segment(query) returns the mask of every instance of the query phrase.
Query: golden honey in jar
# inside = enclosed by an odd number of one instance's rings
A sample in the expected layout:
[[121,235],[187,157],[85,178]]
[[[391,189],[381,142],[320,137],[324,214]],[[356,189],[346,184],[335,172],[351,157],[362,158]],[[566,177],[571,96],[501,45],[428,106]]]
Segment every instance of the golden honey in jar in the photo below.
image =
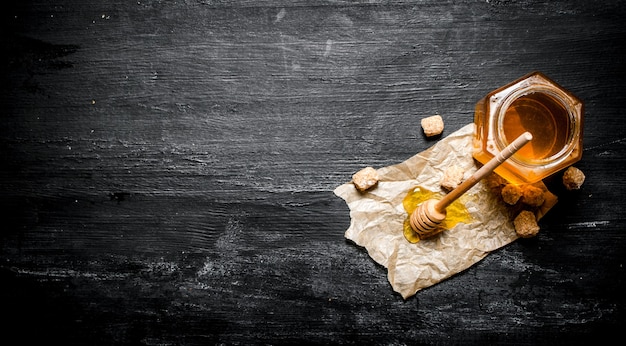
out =
[[494,171],[511,183],[535,183],[580,160],[582,155],[583,103],[576,97],[540,72],[533,72],[488,94],[476,104],[475,111],[476,132],[473,143],[473,157],[483,164],[487,162],[525,131],[530,132],[533,136],[532,141],[523,147]]

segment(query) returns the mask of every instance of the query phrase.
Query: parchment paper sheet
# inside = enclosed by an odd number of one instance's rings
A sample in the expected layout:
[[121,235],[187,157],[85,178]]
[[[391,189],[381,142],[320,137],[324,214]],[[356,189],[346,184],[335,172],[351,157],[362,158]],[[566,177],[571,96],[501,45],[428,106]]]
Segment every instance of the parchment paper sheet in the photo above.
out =
[[358,192],[351,182],[340,185],[334,190],[335,194],[345,200],[350,210],[351,223],[345,234],[346,238],[365,248],[373,260],[388,269],[388,279],[393,289],[406,299],[422,289],[428,287],[468,268],[482,259],[490,252],[510,243],[518,238],[513,226],[507,207],[498,195],[493,193],[482,180],[464,195],[465,205],[473,219],[470,224],[460,223],[430,239],[422,240],[414,244],[408,242],[403,236],[403,222],[408,216],[402,204],[404,197],[415,187],[420,186],[432,191],[440,191],[440,182],[446,168],[452,165],[458,165],[466,170],[465,177],[469,177],[477,168],[472,155],[472,142],[475,124],[468,124],[459,130],[438,141],[435,145],[399,164],[377,169],[380,179],[378,185],[365,193]]

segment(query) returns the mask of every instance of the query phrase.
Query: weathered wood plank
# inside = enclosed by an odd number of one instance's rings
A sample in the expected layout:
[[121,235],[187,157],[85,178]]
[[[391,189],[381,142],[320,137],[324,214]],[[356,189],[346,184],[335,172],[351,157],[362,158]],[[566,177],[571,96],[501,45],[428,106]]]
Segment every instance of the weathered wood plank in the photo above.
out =
[[[626,124],[622,120],[626,29],[622,23],[626,8],[621,2],[451,1],[161,1],[107,2],[67,0],[4,5],[1,67],[0,186],[3,227],[0,240],[1,299],[8,321],[3,329],[23,341],[56,340],[71,343],[207,344],[368,343],[554,344],[586,342],[599,334],[615,335],[624,324],[624,204],[622,194]],[[474,103],[486,93],[532,70],[541,70],[585,101],[584,159],[577,165],[588,175],[582,191],[564,192],[556,179],[549,184],[562,199],[541,222],[542,230],[537,238],[515,242],[462,273],[405,301],[391,290],[384,269],[373,262],[364,251],[342,237],[350,222],[347,206],[331,192],[361,167],[395,165],[436,142],[421,135],[419,118],[437,113],[445,117],[446,135],[472,121]]]

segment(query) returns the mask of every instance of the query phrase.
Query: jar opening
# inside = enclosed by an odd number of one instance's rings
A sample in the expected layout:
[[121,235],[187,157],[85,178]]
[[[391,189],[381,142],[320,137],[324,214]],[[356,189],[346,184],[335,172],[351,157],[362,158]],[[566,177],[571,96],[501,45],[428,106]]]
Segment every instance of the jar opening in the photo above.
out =
[[522,163],[533,164],[547,164],[567,154],[568,150],[571,146],[573,130],[573,118],[566,103],[559,97],[551,92],[547,91],[537,91],[525,92],[511,98],[509,102],[505,102],[499,112],[498,131],[500,135],[499,145],[504,147],[514,140],[524,132],[529,131],[533,136],[533,140],[517,152],[513,159]]

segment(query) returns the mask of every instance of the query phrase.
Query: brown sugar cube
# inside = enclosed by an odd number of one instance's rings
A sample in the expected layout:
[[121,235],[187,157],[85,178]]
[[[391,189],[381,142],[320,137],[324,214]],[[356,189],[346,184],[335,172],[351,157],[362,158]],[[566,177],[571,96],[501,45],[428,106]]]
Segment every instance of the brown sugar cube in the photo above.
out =
[[441,134],[444,129],[444,123],[442,117],[438,115],[428,117],[421,119],[421,125],[426,136],[429,137]]
[[502,188],[508,183],[507,181],[497,174],[495,173],[490,173],[484,180],[486,186],[495,193],[500,193]]
[[503,187],[501,191],[501,195],[505,203],[512,205],[516,204],[522,196],[522,190],[520,186],[515,184],[508,184]]
[[371,188],[377,184],[379,180],[379,176],[377,171],[372,167],[366,167],[355,173],[352,177],[352,182],[359,191],[363,192]]
[[454,189],[461,183],[463,179],[464,171],[461,167],[454,165],[447,168],[444,172],[440,185],[444,189],[450,191]]
[[533,237],[537,235],[540,229],[538,225],[534,214],[530,211],[525,210],[520,212],[514,220],[514,224],[515,230],[518,235],[523,238],[528,238]]
[[573,166],[569,166],[565,171],[562,178],[564,186],[569,190],[575,190],[580,189],[585,179],[584,173],[579,169]]
[[526,204],[526,205],[535,207],[540,206],[545,202],[544,190],[540,188],[533,185],[524,185],[522,188],[522,194],[521,199],[522,203]]

